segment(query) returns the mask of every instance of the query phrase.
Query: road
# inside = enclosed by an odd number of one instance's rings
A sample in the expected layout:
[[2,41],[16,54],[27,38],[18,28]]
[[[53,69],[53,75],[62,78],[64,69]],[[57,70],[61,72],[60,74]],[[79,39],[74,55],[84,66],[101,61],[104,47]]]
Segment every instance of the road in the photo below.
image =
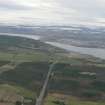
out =
[[49,68],[49,70],[46,78],[42,89],[38,98],[36,101],[36,104],[34,105],[42,105],[43,103],[43,101],[45,94],[48,84],[51,74],[53,70],[53,68],[57,63],[57,61],[56,61],[52,64],[51,65]]

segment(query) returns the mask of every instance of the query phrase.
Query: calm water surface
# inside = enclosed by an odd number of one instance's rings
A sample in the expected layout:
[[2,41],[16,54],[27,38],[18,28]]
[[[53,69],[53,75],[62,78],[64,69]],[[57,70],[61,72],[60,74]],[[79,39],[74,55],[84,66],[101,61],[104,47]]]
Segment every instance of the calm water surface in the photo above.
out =
[[92,48],[78,47],[74,46],[65,44],[63,44],[55,42],[45,42],[48,44],[61,48],[65,49],[65,50],[77,52],[82,54],[86,54],[91,55],[95,57],[102,58],[100,59],[105,59],[105,49],[99,48]]

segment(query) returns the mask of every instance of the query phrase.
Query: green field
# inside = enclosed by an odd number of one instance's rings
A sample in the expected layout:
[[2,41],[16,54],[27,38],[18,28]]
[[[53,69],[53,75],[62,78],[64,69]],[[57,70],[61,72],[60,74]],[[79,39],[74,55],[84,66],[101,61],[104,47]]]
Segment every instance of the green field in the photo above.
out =
[[55,95],[50,95],[46,98],[45,103],[44,105],[105,105],[105,102],[91,101],[81,100],[75,97],[71,96],[65,96],[59,95],[55,96],[57,95],[53,96]]
[[48,56],[44,53],[39,52],[29,53],[16,53],[18,54],[12,53],[0,52],[0,60],[3,61],[12,61],[13,60],[17,62],[25,62],[34,61],[32,62],[39,61],[48,61],[49,57],[50,56]]

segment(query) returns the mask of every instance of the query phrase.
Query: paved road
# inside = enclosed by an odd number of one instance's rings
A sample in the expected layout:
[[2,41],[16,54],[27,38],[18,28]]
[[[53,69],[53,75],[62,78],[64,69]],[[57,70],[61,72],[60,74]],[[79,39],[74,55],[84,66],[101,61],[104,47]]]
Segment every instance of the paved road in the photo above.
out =
[[47,87],[51,74],[53,70],[53,68],[57,63],[57,62],[56,60],[53,64],[52,63],[50,67],[46,78],[42,89],[38,98],[36,101],[36,105],[42,105],[43,103],[44,96],[46,91]]

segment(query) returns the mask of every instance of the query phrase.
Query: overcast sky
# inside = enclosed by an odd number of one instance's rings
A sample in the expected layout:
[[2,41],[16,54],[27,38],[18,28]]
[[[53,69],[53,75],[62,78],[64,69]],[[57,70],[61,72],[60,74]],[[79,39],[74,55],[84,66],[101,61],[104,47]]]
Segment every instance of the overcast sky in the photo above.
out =
[[93,25],[105,25],[105,0],[0,0],[0,23],[18,24],[51,24],[49,25],[57,24],[65,24],[67,25],[72,24],[76,24]]

